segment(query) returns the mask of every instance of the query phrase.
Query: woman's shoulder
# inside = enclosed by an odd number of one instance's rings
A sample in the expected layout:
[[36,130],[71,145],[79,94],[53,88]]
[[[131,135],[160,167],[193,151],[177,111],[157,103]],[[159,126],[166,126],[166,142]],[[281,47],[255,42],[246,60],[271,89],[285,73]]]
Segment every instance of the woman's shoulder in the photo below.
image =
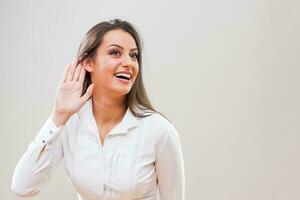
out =
[[169,141],[169,144],[175,144],[174,142],[178,141],[179,135],[179,134],[173,123],[163,115],[157,112],[155,112],[149,116],[142,119],[143,123],[143,124],[140,128],[144,129],[140,131],[144,132],[149,137],[153,138],[155,142],[156,145],[160,146],[167,141]]
[[176,129],[172,122],[163,115],[162,114],[157,112],[153,112],[154,113],[150,113],[152,114],[148,116],[143,118],[142,120],[144,125],[151,130],[156,131],[163,133],[170,132],[176,132]]

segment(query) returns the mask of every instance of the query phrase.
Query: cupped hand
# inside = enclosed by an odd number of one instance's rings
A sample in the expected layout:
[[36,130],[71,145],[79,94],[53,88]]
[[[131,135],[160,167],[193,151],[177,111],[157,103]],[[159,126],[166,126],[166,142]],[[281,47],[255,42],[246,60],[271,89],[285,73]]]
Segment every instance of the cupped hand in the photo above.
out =
[[80,61],[79,64],[77,59],[74,59],[71,65],[69,65],[65,68],[62,79],[59,84],[56,93],[55,102],[55,106],[54,110],[56,113],[60,113],[71,116],[73,114],[79,111],[80,109],[85,103],[92,95],[92,92],[94,84],[92,83],[88,88],[86,92],[82,97],[83,84],[86,72],[82,65]]

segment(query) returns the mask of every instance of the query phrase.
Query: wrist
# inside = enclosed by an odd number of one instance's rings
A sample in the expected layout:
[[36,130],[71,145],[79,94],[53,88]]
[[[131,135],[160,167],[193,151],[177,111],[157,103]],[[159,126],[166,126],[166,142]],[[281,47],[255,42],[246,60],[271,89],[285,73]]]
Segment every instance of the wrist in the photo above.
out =
[[61,112],[54,110],[53,110],[51,114],[51,119],[55,124],[57,127],[65,125],[65,124],[68,120],[70,116],[70,114]]

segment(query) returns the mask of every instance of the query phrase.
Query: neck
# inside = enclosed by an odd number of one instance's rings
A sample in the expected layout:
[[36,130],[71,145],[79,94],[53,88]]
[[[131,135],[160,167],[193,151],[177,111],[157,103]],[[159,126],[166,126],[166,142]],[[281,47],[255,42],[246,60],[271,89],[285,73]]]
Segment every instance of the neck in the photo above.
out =
[[126,97],[124,96],[120,97],[116,97],[108,95],[94,91],[93,94],[92,101],[93,109],[93,113],[97,124],[102,127],[103,126],[108,125],[115,124],[122,120],[123,117],[126,111],[126,101],[125,103]]

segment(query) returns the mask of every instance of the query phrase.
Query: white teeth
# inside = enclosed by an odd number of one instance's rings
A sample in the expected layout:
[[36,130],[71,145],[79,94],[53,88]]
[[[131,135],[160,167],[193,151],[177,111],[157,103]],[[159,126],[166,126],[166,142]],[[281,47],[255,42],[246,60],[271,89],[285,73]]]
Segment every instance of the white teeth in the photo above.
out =
[[123,76],[129,79],[131,78],[131,74],[123,73],[116,73],[115,76]]

